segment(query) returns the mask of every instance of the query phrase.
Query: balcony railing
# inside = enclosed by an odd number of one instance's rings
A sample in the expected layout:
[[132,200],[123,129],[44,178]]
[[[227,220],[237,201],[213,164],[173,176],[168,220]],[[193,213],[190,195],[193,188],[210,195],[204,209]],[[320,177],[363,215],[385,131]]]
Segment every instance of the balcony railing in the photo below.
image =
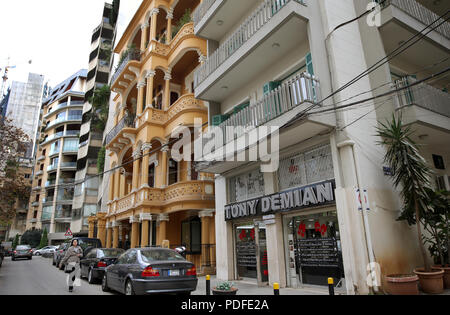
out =
[[64,219],[71,218],[72,216],[72,212],[71,210],[67,210],[65,211],[56,211],[55,214],[55,219]]
[[[401,108],[414,105],[437,113],[445,116],[450,117],[450,94],[444,92],[424,83],[420,84],[408,89],[397,93],[395,97],[397,108]],[[415,83],[417,80],[411,77],[406,77],[394,82],[394,88],[399,89]]]
[[390,5],[392,5],[403,11],[414,18],[418,20],[425,25],[431,25],[434,21],[438,21],[431,26],[434,27],[438,25],[443,22],[444,23],[435,29],[438,33],[447,38],[450,39],[450,23],[445,21],[441,18],[440,20],[438,15],[414,0],[387,0],[383,2],[380,0],[377,2],[381,2],[383,7],[387,7]]
[[202,19],[215,2],[217,0],[203,0],[202,2],[193,13],[193,18],[195,25],[198,25]]
[[64,168],[75,168],[77,167],[77,163],[75,162],[64,162],[66,163],[61,163],[60,169],[61,167],[61,169]]
[[237,138],[241,135],[235,132],[244,127],[244,131],[248,131],[256,127],[263,125],[302,104],[307,102],[315,104],[321,100],[320,83],[318,80],[307,73],[303,73],[283,84],[265,96],[255,104],[243,109],[239,112],[235,114],[218,126],[221,130],[224,137],[223,145]]
[[73,136],[74,137],[79,135],[81,131],[77,130],[68,130],[64,132],[59,132],[52,135],[46,138],[41,144],[42,145],[43,145],[49,142],[58,138],[65,137],[69,137]]
[[48,172],[52,171],[57,170],[58,166],[59,165],[51,165],[47,167],[47,172]]
[[113,84],[117,79],[130,61],[140,61],[140,57],[141,55],[140,51],[130,51],[123,61],[121,62],[113,76],[111,80],[111,84]]
[[82,117],[81,115],[72,115],[74,116],[63,117],[59,118],[54,121],[53,121],[45,128],[48,129],[49,129],[58,124],[70,121],[80,121],[81,123]]
[[305,5],[305,0],[265,0],[226,41],[213,53],[209,56],[206,62],[202,64],[198,70],[196,70],[194,77],[195,87],[197,87],[205,80],[221,65],[227,60],[265,25],[288,3],[292,1]]
[[134,123],[135,117],[131,115],[128,115],[123,118],[111,131],[107,136],[106,139],[106,144],[110,144],[113,139],[125,128],[132,128],[134,127]]

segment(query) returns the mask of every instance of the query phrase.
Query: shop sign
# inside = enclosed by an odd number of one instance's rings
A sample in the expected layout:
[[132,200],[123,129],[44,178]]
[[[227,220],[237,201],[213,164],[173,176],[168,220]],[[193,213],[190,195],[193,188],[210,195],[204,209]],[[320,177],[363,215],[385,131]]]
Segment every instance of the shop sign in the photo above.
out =
[[293,189],[271,195],[258,198],[225,206],[225,220],[231,220],[235,219],[262,215],[264,216],[281,212],[285,212],[331,204],[335,202],[335,197],[334,193],[335,185],[335,180],[330,180],[324,182]]

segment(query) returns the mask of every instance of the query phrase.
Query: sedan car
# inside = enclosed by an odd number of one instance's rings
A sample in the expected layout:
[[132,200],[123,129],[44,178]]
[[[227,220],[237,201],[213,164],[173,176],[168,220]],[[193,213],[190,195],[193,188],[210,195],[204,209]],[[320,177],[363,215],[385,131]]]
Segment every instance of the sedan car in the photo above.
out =
[[65,252],[65,249],[71,244],[67,243],[64,243],[60,245],[59,246],[55,251],[53,255],[53,259],[52,264],[57,267],[58,267],[60,262],[64,256]]
[[92,284],[103,279],[104,272],[107,267],[116,261],[119,256],[125,252],[123,249],[111,249],[99,248],[90,250],[84,258],[80,260],[81,273],[81,277],[86,277],[89,283]]
[[115,263],[106,268],[102,283],[102,290],[106,292],[111,289],[127,295],[139,295],[169,293],[176,293],[189,294],[196,289],[198,281],[196,269],[195,265],[185,259],[174,250],[159,248],[140,248],[138,249],[130,249],[119,257]]
[[47,246],[40,249],[34,251],[33,253],[35,256],[39,256],[47,254],[54,253],[57,247],[58,246]]
[[33,255],[31,247],[28,245],[20,245],[16,247],[12,254],[12,261],[14,261],[18,259],[22,259],[25,258],[29,260],[31,260]]

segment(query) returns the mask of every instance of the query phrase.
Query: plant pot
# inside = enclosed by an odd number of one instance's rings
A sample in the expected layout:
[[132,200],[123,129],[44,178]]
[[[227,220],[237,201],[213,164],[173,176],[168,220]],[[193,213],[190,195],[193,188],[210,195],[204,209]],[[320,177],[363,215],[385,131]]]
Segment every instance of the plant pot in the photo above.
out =
[[238,290],[237,288],[233,288],[229,291],[224,291],[218,290],[215,288],[212,289],[213,295],[237,295]]
[[418,295],[419,293],[418,285],[419,277],[416,275],[386,275],[387,287],[387,292],[392,295]]
[[439,266],[433,266],[432,269],[435,270],[444,270],[444,286],[446,289],[450,289],[450,265],[446,265],[445,267]]
[[414,272],[419,278],[420,286],[423,292],[430,294],[441,294],[444,290],[444,283],[443,279],[444,275],[444,270],[435,271],[427,272],[422,268],[417,268]]

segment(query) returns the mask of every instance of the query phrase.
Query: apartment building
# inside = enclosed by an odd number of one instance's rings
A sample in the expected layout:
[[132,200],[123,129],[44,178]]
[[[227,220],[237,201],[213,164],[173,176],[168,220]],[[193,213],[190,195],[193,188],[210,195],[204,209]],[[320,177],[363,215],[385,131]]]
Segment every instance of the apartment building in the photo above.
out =
[[88,225],[87,218],[97,213],[99,209],[98,202],[98,193],[102,177],[98,177],[98,156],[103,146],[103,134],[104,130],[97,123],[92,121],[93,108],[89,101],[94,94],[96,90],[108,85],[110,75],[112,66],[112,50],[115,42],[116,34],[116,23],[118,15],[120,2],[115,0],[113,4],[105,3],[102,15],[102,19],[100,25],[93,30],[91,41],[91,53],[89,57],[89,64],[86,87],[85,101],[83,109],[83,117],[80,132],[80,141],[77,162],[77,170],[75,178],[77,184],[75,188],[73,203],[73,219],[71,223],[71,230],[78,235],[88,236]]
[[109,247],[132,247],[158,245],[172,248],[183,245],[187,247],[188,259],[195,263],[199,272],[214,272],[215,263],[214,196],[214,180],[210,175],[196,172],[193,162],[184,160],[176,160],[171,154],[174,141],[171,131],[180,126],[193,127],[195,118],[207,121],[208,110],[203,102],[195,99],[193,92],[194,70],[207,53],[206,41],[195,36],[191,13],[200,4],[199,0],[168,1],[144,0],[114,50],[121,57],[116,71],[111,79],[111,88],[116,94],[111,105],[114,113],[110,118],[114,126],[106,137],[106,147],[110,163],[105,167],[110,174],[107,211],[90,219],[90,236],[98,236]]
[[[328,277],[333,277],[338,288],[349,294],[366,294],[373,289],[383,289],[384,275],[411,273],[414,268],[422,265],[415,231],[404,222],[397,222],[403,201],[393,187],[389,168],[383,163],[384,149],[377,144],[376,127],[397,112],[415,129],[415,139],[421,144],[422,152],[436,172],[437,186],[449,189],[450,125],[448,85],[450,79],[442,77],[415,86],[404,92],[339,110],[334,107],[376,96],[446,69],[448,65],[450,30],[447,22],[429,33],[407,51],[337,94],[332,94],[401,45],[448,10],[448,2],[387,0],[371,14],[355,19],[367,10],[372,1],[346,0],[204,0],[194,12],[194,35],[207,39],[207,57],[194,72],[195,97],[208,103],[208,117],[213,126],[204,136],[204,141],[214,139],[214,151],[203,153],[203,160],[197,164],[197,171],[217,174],[215,180],[216,203],[215,210],[217,277],[223,280],[247,279],[259,285],[278,283],[283,287],[326,286]],[[368,281],[369,270],[381,276],[377,287],[373,288]],[[277,169],[267,171],[267,157],[279,162]],[[269,148],[258,153],[257,141],[268,140]],[[268,137],[262,127],[269,127],[277,131]],[[279,147],[279,157],[269,149],[272,144]]]
[[27,82],[23,82],[13,81],[10,89],[8,103],[4,106],[3,111],[7,118],[12,120],[15,126],[23,130],[28,136],[34,147],[36,141],[35,137],[39,122],[40,106],[42,102],[43,89],[44,85],[44,76],[39,74],[29,73]]
[[72,208],[74,193],[74,186],[77,167],[77,160],[80,132],[85,95],[87,75],[87,70],[80,70],[61,83],[54,87],[48,98],[42,102],[42,115],[40,126],[39,146],[35,156],[35,163],[33,173],[33,180],[27,222],[27,229],[47,229],[50,243],[57,243],[65,239],[64,234],[70,227],[73,215]]

